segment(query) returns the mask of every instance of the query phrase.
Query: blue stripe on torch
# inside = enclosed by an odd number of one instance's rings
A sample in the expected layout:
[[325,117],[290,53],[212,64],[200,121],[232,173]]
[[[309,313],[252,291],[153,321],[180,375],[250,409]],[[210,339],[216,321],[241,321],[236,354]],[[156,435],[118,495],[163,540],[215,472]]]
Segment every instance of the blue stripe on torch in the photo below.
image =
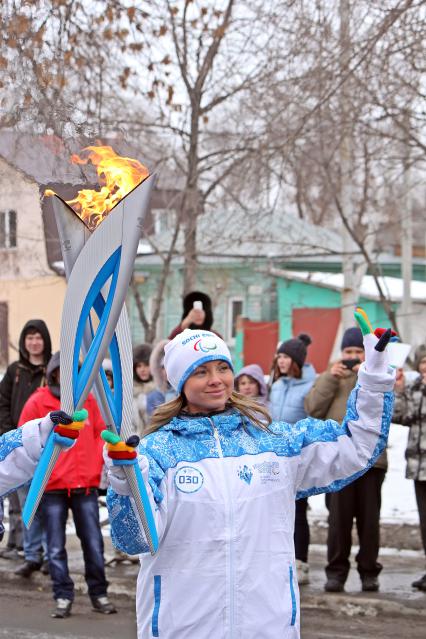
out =
[[[79,400],[86,386],[90,374],[93,369],[98,352],[109,318],[117,282],[120,264],[121,250],[120,246],[108,259],[98,273],[89,290],[82,308],[76,332],[73,359],[73,396],[74,408],[78,405]],[[80,352],[82,344],[84,329],[90,314],[91,309],[102,288],[112,275],[112,279],[108,295],[104,310],[101,317],[99,325],[91,345],[81,367],[80,372],[78,369]]]
[[[110,345],[110,353],[112,364],[114,387],[112,392],[104,371],[101,367],[100,372],[103,387],[108,404],[116,425],[120,425],[122,421],[123,399],[122,370],[121,361],[117,337],[116,338],[115,332]],[[103,296],[99,294],[94,303],[94,308],[100,320],[104,311],[105,303]],[[90,321],[91,329],[92,325]]]
[[26,528],[28,528],[28,524],[35,502],[37,498],[51,459],[55,444],[55,433],[52,431],[49,436],[38,463],[36,467],[30,487],[25,502],[22,512],[22,519]]

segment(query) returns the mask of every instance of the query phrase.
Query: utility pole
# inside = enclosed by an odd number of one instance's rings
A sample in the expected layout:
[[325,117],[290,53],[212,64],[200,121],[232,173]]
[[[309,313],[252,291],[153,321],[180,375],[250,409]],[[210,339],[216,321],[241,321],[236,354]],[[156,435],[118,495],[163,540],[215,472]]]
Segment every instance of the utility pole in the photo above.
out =
[[410,125],[410,117],[407,109],[405,120],[405,126],[407,133],[407,139],[405,144],[404,153],[403,194],[400,219],[401,223],[401,267],[403,283],[403,293],[401,307],[401,318],[402,336],[404,342],[411,343],[412,335],[411,325],[412,323],[412,302],[411,293],[412,271],[413,222],[412,217],[411,181],[410,158],[410,150],[408,138],[408,133]]

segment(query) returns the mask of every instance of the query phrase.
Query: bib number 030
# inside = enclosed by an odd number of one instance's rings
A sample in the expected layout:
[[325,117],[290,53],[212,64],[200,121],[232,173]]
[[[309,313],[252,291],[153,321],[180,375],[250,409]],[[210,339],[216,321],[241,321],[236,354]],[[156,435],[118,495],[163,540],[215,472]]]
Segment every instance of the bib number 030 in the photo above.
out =
[[176,472],[174,480],[176,488],[181,492],[188,493],[192,493],[196,492],[201,489],[203,484],[204,480],[202,473],[196,468],[191,466],[183,466]]

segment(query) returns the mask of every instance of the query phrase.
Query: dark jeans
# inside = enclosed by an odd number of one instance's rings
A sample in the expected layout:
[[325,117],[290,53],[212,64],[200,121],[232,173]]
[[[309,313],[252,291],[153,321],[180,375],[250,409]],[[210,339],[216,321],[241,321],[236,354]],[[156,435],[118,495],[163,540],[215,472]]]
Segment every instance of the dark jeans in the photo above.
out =
[[47,544],[49,567],[55,599],[64,598],[72,601],[74,597],[74,584],[69,574],[65,545],[66,541],[66,523],[69,507],[72,512],[77,535],[81,543],[85,567],[85,579],[88,586],[88,591],[91,598],[106,595],[108,583],[105,576],[104,559],[104,546],[99,521],[99,511],[97,497],[97,491],[93,491],[88,494],[84,492],[73,493],[46,492],[41,500],[47,535]]
[[310,540],[310,532],[307,518],[308,498],[297,499],[295,506],[295,522],[294,535],[295,557],[303,562],[308,562],[308,551]]
[[420,481],[414,480],[416,499],[418,508],[420,523],[420,528],[422,541],[425,553],[426,555],[426,481]]
[[[47,559],[47,547],[46,534],[43,517],[42,510],[39,506],[36,512],[32,523],[28,531],[23,525],[23,544],[25,561],[28,561],[41,564],[46,556]],[[23,510],[26,499],[30,487],[25,486],[17,490],[21,508]]]
[[335,578],[344,583],[347,578],[350,567],[349,559],[352,543],[352,526],[355,517],[359,541],[359,551],[356,557],[357,566],[360,576],[377,576],[383,567],[377,560],[379,552],[380,538],[380,526],[381,488],[385,475],[385,469],[372,468],[359,478],[340,491],[330,495],[329,506],[329,524],[327,546],[328,563],[326,567],[327,578]]
[[7,544],[8,548],[15,548],[21,550],[23,547],[23,525],[21,517],[21,508],[17,491],[7,494],[7,498],[9,501],[9,531]]

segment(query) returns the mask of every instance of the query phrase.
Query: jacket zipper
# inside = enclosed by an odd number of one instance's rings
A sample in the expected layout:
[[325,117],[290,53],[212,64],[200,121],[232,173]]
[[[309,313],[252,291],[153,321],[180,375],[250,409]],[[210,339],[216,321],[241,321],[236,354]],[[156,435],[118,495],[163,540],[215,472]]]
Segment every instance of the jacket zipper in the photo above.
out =
[[[234,513],[232,497],[230,487],[224,472],[223,471],[228,506],[226,514],[229,522],[229,572],[230,584],[229,599],[230,639],[234,638],[235,612],[234,591],[235,573],[233,552],[234,517]],[[219,434],[215,425],[212,419],[208,418],[212,426],[214,436],[218,452],[220,458],[224,458],[222,447],[220,441]]]

